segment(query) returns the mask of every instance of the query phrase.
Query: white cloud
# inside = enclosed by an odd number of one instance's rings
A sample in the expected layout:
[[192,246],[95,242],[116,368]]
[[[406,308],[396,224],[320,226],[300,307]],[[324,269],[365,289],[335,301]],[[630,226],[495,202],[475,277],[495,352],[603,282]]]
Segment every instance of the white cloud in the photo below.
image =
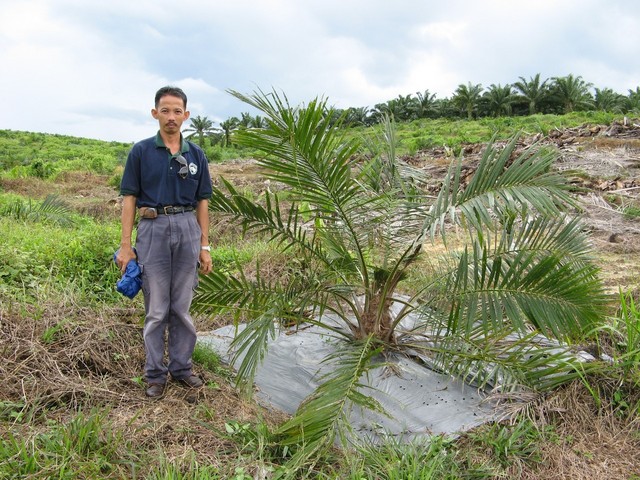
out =
[[438,43],[443,42],[455,46],[459,48],[464,45],[464,34],[468,27],[467,22],[461,22],[442,21],[422,25],[418,25],[412,29],[411,34],[418,41],[428,45],[434,42]]
[[83,0],[0,0],[0,60],[3,66],[0,87],[5,94],[0,112],[0,128],[58,133],[116,140],[132,141],[152,134],[156,126],[149,114],[157,87],[175,83],[186,90],[192,115],[205,115],[219,121],[250,109],[226,93],[227,88],[249,93],[257,88],[282,90],[294,104],[323,95],[338,108],[369,106],[397,97],[427,90],[441,98],[450,96],[460,83],[505,84],[540,73],[543,78],[573,73],[601,88],[608,87],[625,94],[640,83],[640,3],[612,0],[605,4],[591,0],[516,2],[506,0],[427,2],[407,0],[319,0],[211,1],[125,0],[90,2]]

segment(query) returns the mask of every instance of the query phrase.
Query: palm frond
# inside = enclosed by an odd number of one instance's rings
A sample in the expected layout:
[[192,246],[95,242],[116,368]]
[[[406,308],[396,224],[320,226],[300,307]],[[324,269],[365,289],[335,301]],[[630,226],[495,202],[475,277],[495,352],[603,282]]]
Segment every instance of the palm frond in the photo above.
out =
[[215,315],[227,312],[233,312],[236,326],[242,321],[246,322],[245,328],[238,332],[231,345],[234,352],[232,362],[234,364],[239,361],[237,380],[239,386],[248,387],[253,381],[257,368],[267,351],[269,340],[274,337],[276,326],[287,325],[299,325],[305,323],[316,325],[340,338],[346,338],[351,327],[348,321],[345,325],[346,330],[330,323],[323,322],[322,317],[325,311],[340,312],[334,305],[343,308],[350,305],[350,315],[340,314],[340,318],[357,317],[357,304],[353,298],[353,292],[348,288],[336,288],[335,277],[328,280],[324,278],[324,269],[320,271],[311,271],[306,275],[295,275],[269,282],[260,277],[260,265],[257,264],[255,278],[247,278],[238,265],[238,274],[234,275],[228,272],[214,271],[201,278],[192,303],[193,313]]
[[238,221],[244,229],[270,235],[270,239],[279,242],[285,250],[292,248],[299,248],[318,261],[320,261],[343,282],[348,283],[347,276],[354,275],[363,278],[363,263],[354,253],[354,243],[345,244],[351,237],[342,235],[342,228],[333,221],[321,226],[318,221],[314,226],[305,223],[298,204],[292,203],[286,212],[281,211],[280,204],[277,195],[265,192],[265,206],[258,204],[236,190],[234,186],[222,178],[221,180],[227,192],[215,187],[209,204],[210,211],[225,214]]
[[357,263],[356,269],[362,277],[365,285],[369,283],[363,234],[356,223],[361,219],[371,201],[371,197],[353,177],[352,170],[355,165],[354,155],[360,145],[356,138],[346,139],[346,130],[338,128],[341,120],[335,123],[335,111],[327,106],[325,100],[312,100],[308,105],[294,108],[290,106],[286,97],[274,92],[267,94],[260,92],[248,96],[232,91],[234,96],[263,112],[267,123],[266,128],[254,129],[244,129],[237,134],[237,143],[264,152],[264,157],[259,159],[259,164],[265,168],[266,176],[291,187],[294,201],[297,197],[302,198],[320,220],[325,222],[325,228],[339,229],[342,242],[352,254],[349,261]]
[[506,319],[516,331],[525,332],[531,328],[560,340],[580,338],[603,318],[605,301],[602,285],[597,275],[599,269],[584,256],[588,250],[588,243],[577,221],[561,222],[540,217],[529,222],[513,224],[501,231],[498,239],[493,243],[477,239],[460,253],[441,296],[450,305],[449,330],[454,332],[459,330],[470,331],[478,321],[488,329],[501,327]]
[[372,358],[378,353],[377,340],[370,336],[360,342],[343,343],[336,353],[324,360],[335,363],[335,369],[324,377],[323,382],[300,406],[295,416],[278,428],[275,433],[278,437],[280,445],[298,445],[301,449],[296,453],[300,457],[307,457],[332,444],[339,429],[348,427],[347,416],[351,405],[357,405],[375,411],[384,413],[382,406],[374,399],[361,391],[367,386],[361,383],[362,376],[373,367]]
[[238,278],[221,271],[213,270],[210,274],[200,277],[198,288],[195,293],[192,305],[193,313],[215,315],[230,311],[234,312],[237,320],[243,313],[248,316],[257,315],[260,310],[253,310],[263,304],[268,304],[273,293],[270,288],[266,290],[261,290],[242,276]]
[[42,222],[54,224],[62,226],[71,226],[75,223],[72,217],[72,210],[70,206],[56,195],[50,194],[39,204],[34,204],[30,198],[27,203],[17,200],[3,209],[3,214],[7,215],[19,220]]
[[359,186],[352,181],[352,157],[359,145],[355,139],[347,140],[343,130],[334,125],[332,110],[327,108],[326,100],[314,100],[304,107],[292,108],[288,103],[286,97],[282,98],[275,92],[268,94],[246,96],[232,91],[233,95],[260,110],[266,115],[268,126],[263,129],[245,129],[237,134],[237,142],[242,145],[268,153],[264,158],[259,159],[259,163],[266,168],[267,176],[290,187],[296,192],[303,192],[306,199],[324,211],[340,215],[340,211],[353,199],[358,198]]
[[434,368],[463,379],[468,383],[482,389],[503,392],[515,392],[523,389],[542,392],[547,391],[577,379],[589,371],[596,371],[602,367],[598,362],[584,362],[571,346],[552,341],[534,332],[523,334],[514,334],[507,328],[487,335],[481,328],[476,328],[471,336],[450,335],[441,339],[436,347],[426,348],[419,344],[411,344],[414,349],[432,350],[434,354]]
[[265,206],[261,205],[237,191],[233,185],[224,179],[221,180],[227,192],[214,187],[209,204],[209,210],[224,214],[240,222],[244,229],[271,235],[271,240],[276,240],[285,244],[287,249],[293,245],[312,251],[321,258],[323,253],[318,250],[311,230],[305,226],[297,204],[293,203],[286,212],[282,212],[277,195],[265,191]]
[[[444,222],[447,217],[455,223],[467,222],[475,232],[494,227],[494,217],[495,213],[534,211],[543,216],[554,216],[575,203],[566,192],[565,182],[561,176],[550,171],[550,167],[557,156],[551,150],[531,147],[524,150],[516,155],[515,149],[517,145],[518,136],[516,134],[500,152],[496,149],[493,141],[489,143],[471,180],[465,189],[461,188],[462,159],[453,165],[444,181],[443,186],[432,208],[431,215],[431,234],[434,235],[437,226],[444,235]],[[516,158],[511,160],[513,154]]]
[[246,324],[245,328],[238,332],[231,344],[231,348],[233,349],[232,364],[236,364],[240,359],[236,379],[236,384],[248,397],[251,395],[253,383],[257,369],[263,360],[268,350],[268,342],[276,336],[274,323],[278,318],[278,312],[276,308],[272,308],[267,310],[263,310],[260,315],[252,319]]

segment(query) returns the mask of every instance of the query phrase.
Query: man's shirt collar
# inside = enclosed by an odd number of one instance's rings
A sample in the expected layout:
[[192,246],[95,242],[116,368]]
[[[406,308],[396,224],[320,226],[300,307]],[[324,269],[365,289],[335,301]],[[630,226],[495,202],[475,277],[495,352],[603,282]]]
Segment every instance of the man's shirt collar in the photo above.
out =
[[[189,149],[189,144],[181,134],[180,139],[181,137],[181,146],[179,154],[180,153],[184,153],[189,152],[190,148]],[[158,131],[155,138],[155,144],[157,148],[167,148],[161,136],[159,131]]]

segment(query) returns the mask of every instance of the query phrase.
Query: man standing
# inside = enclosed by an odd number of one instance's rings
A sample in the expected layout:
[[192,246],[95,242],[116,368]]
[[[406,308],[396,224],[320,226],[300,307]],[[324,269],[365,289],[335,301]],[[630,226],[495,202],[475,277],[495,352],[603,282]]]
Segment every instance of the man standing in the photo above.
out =
[[[198,263],[203,274],[211,273],[212,265],[208,235],[209,226],[208,201],[213,191],[206,156],[200,148],[182,137],[181,126],[189,117],[186,95],[180,88],[167,86],[157,91],[151,115],[159,122],[159,130],[155,136],[136,143],[129,154],[122,179],[120,192],[123,196],[121,244],[115,261],[124,274],[128,262],[136,257],[142,272],[142,286],[146,313],[143,332],[146,357],[145,374],[147,385],[146,396],[157,398],[163,396],[169,373],[174,380],[193,388],[199,388],[204,382],[192,372],[192,356],[196,341],[196,331],[189,310],[198,278]],[[132,234],[137,208],[139,219],[135,244],[136,252],[132,249]],[[168,330],[168,364],[164,362],[165,346],[165,335]]]

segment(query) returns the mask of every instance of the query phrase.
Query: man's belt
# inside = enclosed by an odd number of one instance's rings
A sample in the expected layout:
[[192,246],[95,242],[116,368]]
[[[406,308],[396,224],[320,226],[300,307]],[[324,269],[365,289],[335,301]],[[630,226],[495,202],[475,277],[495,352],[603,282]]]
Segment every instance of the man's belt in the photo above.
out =
[[157,213],[160,214],[170,215],[188,212],[195,210],[192,206],[164,206],[162,207],[156,207]]
[[142,218],[152,219],[157,217],[157,215],[171,215],[183,213],[192,211],[195,209],[191,206],[160,206],[158,207],[141,207],[139,210],[139,216]]

